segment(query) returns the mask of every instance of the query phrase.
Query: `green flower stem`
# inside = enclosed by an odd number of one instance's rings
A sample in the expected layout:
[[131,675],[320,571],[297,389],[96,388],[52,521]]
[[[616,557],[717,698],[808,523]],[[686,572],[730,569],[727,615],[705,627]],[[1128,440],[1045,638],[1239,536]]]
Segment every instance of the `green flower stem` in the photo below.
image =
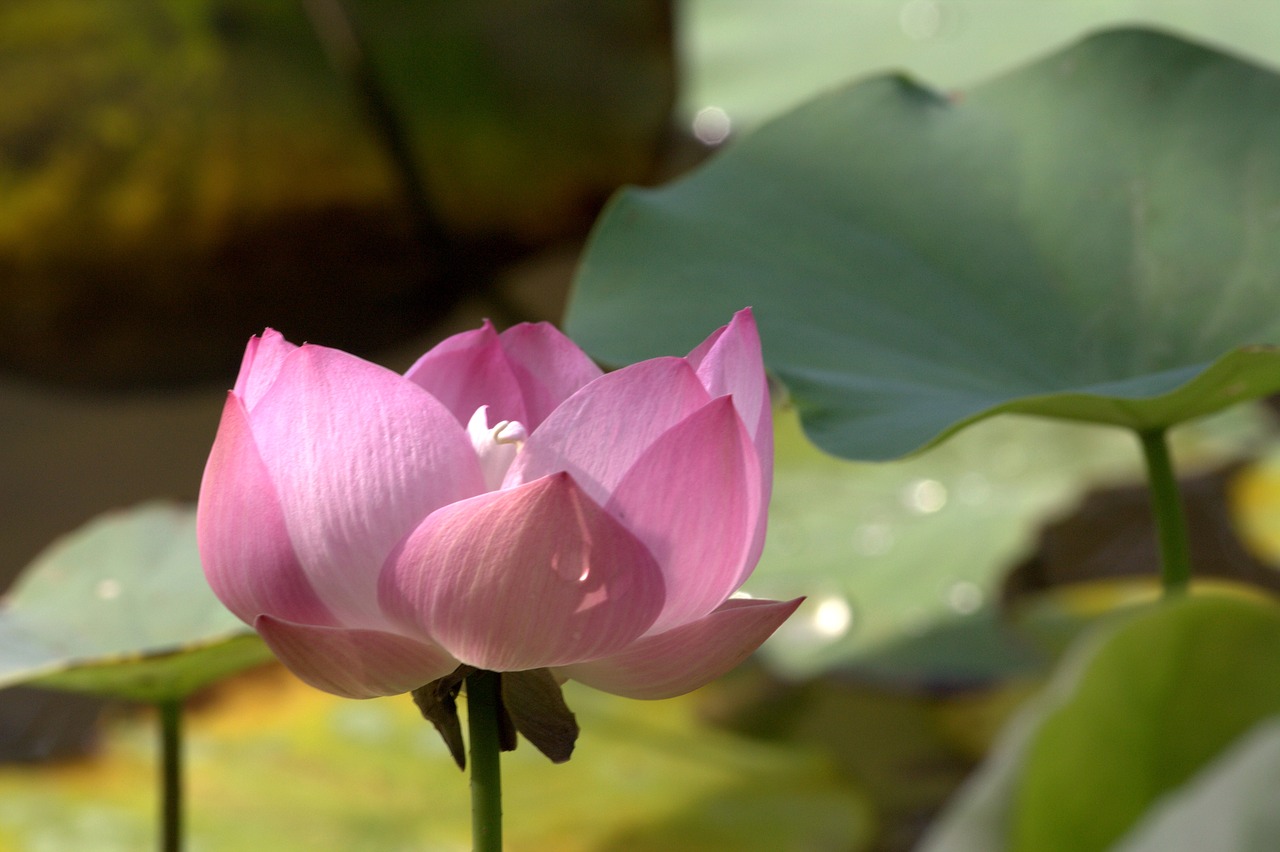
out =
[[467,709],[471,774],[472,828],[474,852],[499,852],[502,848],[502,816],[500,758],[500,677],[497,673],[480,670],[466,677]]
[[1145,456],[1151,502],[1159,543],[1163,589],[1166,597],[1185,592],[1190,582],[1191,572],[1188,532],[1177,480],[1173,469],[1165,428],[1138,433]]
[[182,703],[179,699],[161,702],[157,706],[160,718],[161,808],[161,852],[180,852],[183,846],[182,827]]

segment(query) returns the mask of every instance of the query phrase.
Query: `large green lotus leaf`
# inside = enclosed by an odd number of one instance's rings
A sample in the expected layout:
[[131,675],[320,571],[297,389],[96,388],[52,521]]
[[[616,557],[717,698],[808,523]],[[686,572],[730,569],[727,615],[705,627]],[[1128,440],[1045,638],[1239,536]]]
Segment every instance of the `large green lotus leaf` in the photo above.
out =
[[[1041,641],[1026,629],[1011,630],[998,606],[1001,585],[1009,569],[1032,550],[1045,523],[1071,510],[1088,489],[1137,480],[1142,475],[1134,438],[1116,430],[1016,416],[995,417],[918,456],[885,463],[844,461],[823,454],[805,440],[794,412],[783,409],[775,414],[776,466],[769,532],[762,561],[744,589],[757,596],[783,599],[806,595],[806,602],[763,648],[771,664],[790,676],[803,677],[838,667],[897,680],[971,682],[1042,666]],[[1245,406],[1192,425],[1176,434],[1175,453],[1187,469],[1220,464],[1256,441],[1265,428],[1259,411]]]
[[194,511],[190,507],[156,503],[102,516],[51,545],[23,573],[0,609],[0,685],[30,683],[144,701],[176,700],[226,675],[272,658],[265,645],[216,599],[203,578],[196,548]]
[[956,798],[920,847],[923,852],[996,852],[1020,850],[1087,852],[1106,849],[1143,818],[1158,819],[1169,794],[1196,796],[1223,768],[1215,759],[1259,723],[1280,712],[1280,609],[1274,601],[1209,592],[1149,607],[1118,623],[1113,620],[1077,640],[1042,693],[1025,706],[1006,728],[987,761]]
[[1217,852],[1271,852],[1280,846],[1280,721],[1270,720],[1259,725],[1187,785],[1159,802],[1123,841],[1114,847],[1117,852],[1201,852],[1208,849]]
[[697,172],[666,188],[621,193],[599,222],[578,277],[567,320],[569,330],[593,355],[617,363],[688,349],[743,305],[755,306],[769,367],[790,388],[812,440],[836,455],[883,460],[909,453],[992,413],[1011,411],[1149,430],[1168,426],[1280,389],[1280,292],[1274,285],[1280,244],[1280,75],[1154,31],[1122,30],[1102,34],[952,99],[895,75],[878,78],[821,97],[735,142]]

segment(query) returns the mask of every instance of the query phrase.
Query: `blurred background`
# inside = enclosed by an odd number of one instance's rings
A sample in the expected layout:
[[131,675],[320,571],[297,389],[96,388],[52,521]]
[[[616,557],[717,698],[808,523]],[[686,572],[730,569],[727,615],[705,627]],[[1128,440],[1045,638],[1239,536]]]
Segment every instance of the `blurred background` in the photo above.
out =
[[[1280,8],[1265,2],[1042,0],[5,0],[0,4],[0,579],[7,583],[54,537],[106,510],[153,498],[194,499],[225,395],[247,339],[270,325],[291,339],[337,346],[400,370],[441,337],[487,318],[558,321],[585,236],[611,193],[621,185],[665,183],[734,137],[823,89],[873,72],[903,70],[942,90],[958,91],[1106,25],[1143,21],[1280,66]],[[583,739],[598,761],[554,789],[660,784],[664,772],[692,780],[689,795],[641,796],[638,813],[585,831],[582,821],[614,806],[585,798],[574,816],[549,814],[512,849],[724,848],[717,820],[746,836],[783,826],[760,849],[904,849],[978,756],[1025,683],[846,676],[815,693],[814,681],[749,670],[706,696],[624,711],[583,691],[569,695],[613,721],[598,741]],[[201,848],[465,849],[465,834],[429,847],[418,805],[437,793],[424,779],[447,767],[408,707],[350,705],[310,693],[276,670],[259,672],[206,698],[195,747],[224,760],[194,767],[209,798]],[[16,849],[135,849],[147,835],[147,735],[118,707],[24,689],[0,693],[0,758],[42,766],[8,770],[0,779],[0,838]],[[327,730],[345,743],[315,757],[315,787],[290,795],[292,819],[263,807],[233,779],[279,759],[292,772],[312,772],[304,756]],[[342,771],[373,773],[395,792],[396,826],[342,781]],[[278,834],[234,840],[212,812],[247,808]],[[351,809],[344,831],[318,838],[296,824],[310,810]],[[845,630],[852,616],[838,606],[812,614],[811,628]],[[952,610],[975,611],[984,602],[966,585],[948,585]],[[1042,554],[1019,576],[1025,585],[1050,582],[1054,561]],[[448,789],[432,807],[461,808],[465,784],[442,771]],[[694,741],[721,769],[692,769],[677,759]],[[371,754],[404,752],[424,756],[389,775]],[[913,513],[925,516],[936,496],[921,473]],[[552,769],[527,756],[530,786]],[[1221,497],[1225,480],[1213,473],[1201,487]]]

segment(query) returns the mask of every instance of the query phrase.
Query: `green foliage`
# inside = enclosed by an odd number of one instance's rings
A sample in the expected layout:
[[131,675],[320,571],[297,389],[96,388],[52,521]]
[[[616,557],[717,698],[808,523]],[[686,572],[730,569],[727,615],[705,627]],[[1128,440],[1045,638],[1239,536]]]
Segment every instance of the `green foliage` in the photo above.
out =
[[220,677],[272,659],[265,645],[215,599],[204,578],[196,548],[194,511],[190,508],[154,502],[126,512],[108,513],[53,544],[26,569],[0,611],[0,685],[28,683],[151,702],[178,700]]
[[1280,722],[1274,719],[1263,723],[1236,742],[1189,784],[1158,802],[1116,848],[1116,852],[1201,852],[1206,849],[1227,852],[1271,852],[1280,836]]
[[1008,567],[1033,546],[1037,529],[1051,517],[1068,509],[1091,484],[1139,474],[1133,444],[1126,436],[1106,430],[1009,417],[996,418],[920,456],[885,464],[842,461],[824,455],[804,440],[794,415],[780,411],[776,419],[777,461],[769,534],[762,562],[745,589],[761,597],[809,596],[805,604],[763,649],[770,663],[793,676],[807,676],[840,666],[879,676],[940,683],[968,683],[1040,667],[1043,661],[1036,650],[1009,634],[998,613],[999,585]]
[[[727,849],[758,852],[868,849],[873,824],[866,799],[841,779],[820,751],[767,743],[709,728],[700,719],[698,695],[654,703],[622,699],[568,684],[565,697],[583,724],[583,738],[571,762],[555,767],[527,743],[503,757],[507,848],[513,852],[598,852],[602,850],[710,852]],[[439,739],[406,696],[366,701],[343,700],[308,688],[282,672],[267,672],[221,687],[206,707],[189,713],[190,847],[215,851],[387,852],[400,849],[469,850],[466,776],[459,772]],[[154,845],[153,732],[149,719],[127,719],[112,725],[102,754],[77,766],[0,768],[0,847],[7,849],[84,849],[96,852],[132,852]]]
[[[1191,798],[1203,809],[1216,799],[1204,791],[1235,783],[1231,757],[1223,768],[1213,760],[1255,726],[1280,713],[1280,606],[1270,600],[1204,594],[1167,602],[1081,638],[1044,692],[1009,726],[987,763],[923,847],[930,852],[1021,850],[1108,850],[1168,793]],[[1242,804],[1235,817],[1271,818]],[[1277,771],[1256,764],[1242,771],[1256,774]],[[1234,836],[1248,838],[1254,829],[1246,824]]]
[[951,99],[897,76],[874,79],[818,98],[736,142],[695,173],[665,189],[623,192],[599,222],[579,275],[566,324],[591,353],[615,363],[684,349],[744,304],[755,306],[769,366],[789,388],[812,440],[835,455],[879,460],[910,453],[994,412],[1018,412],[1147,430],[1173,425],[1280,389],[1280,355],[1269,345],[1280,340],[1280,295],[1271,278],[1280,260],[1280,222],[1270,213],[1280,201],[1280,77],[1222,54],[1153,32],[1126,30],[1101,34]]
[[827,0],[790,0],[787,15],[780,15],[773,0],[686,0],[680,5],[682,41],[686,46],[682,104],[688,116],[711,104],[726,110],[736,130],[745,129],[819,91],[888,68],[901,68],[946,90],[962,89],[1097,30],[1138,22],[1171,32],[1187,33],[1274,66],[1280,64],[1280,45],[1273,36],[1280,24],[1280,7],[1251,0],[1188,1],[1172,3],[1161,0],[1051,0],[1028,3],[1007,3],[984,0],[866,0],[836,4]]
[[[193,252],[223,238],[228,229],[319,207],[368,211],[399,204],[401,190],[363,116],[353,84],[332,67],[302,4],[288,0],[140,0],[105,4],[90,0],[12,0],[0,8],[7,49],[0,61],[0,259],[38,257],[94,249],[176,249],[155,243],[174,239]],[[660,3],[568,4],[556,16],[519,15],[503,3],[454,4],[435,0],[407,6],[382,0],[345,3],[378,67],[381,81],[406,124],[436,200],[450,224],[537,236],[577,227],[580,205],[647,171],[673,95],[668,36]],[[585,82],[579,69],[590,66],[598,72]]]
[[1044,721],[1025,759],[1012,828],[1012,849],[1042,852],[1105,850],[1160,796],[1186,782],[1217,754],[1260,721],[1280,712],[1280,609],[1274,604],[1205,596],[1168,604],[1125,625],[1100,648],[1078,681],[1068,702]]

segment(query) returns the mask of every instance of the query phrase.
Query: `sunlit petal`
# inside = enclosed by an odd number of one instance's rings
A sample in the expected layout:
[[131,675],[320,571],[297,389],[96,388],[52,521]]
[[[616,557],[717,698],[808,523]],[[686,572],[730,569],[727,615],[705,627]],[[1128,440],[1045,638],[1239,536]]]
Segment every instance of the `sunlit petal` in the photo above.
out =
[[229,394],[202,482],[197,513],[197,540],[206,579],[225,606],[250,625],[260,613],[271,612],[285,618],[318,624],[334,623],[332,614],[318,596],[297,559],[276,492],[250,432],[243,404],[235,394]]
[[506,330],[498,336],[523,395],[527,419],[521,420],[530,430],[534,429],[558,406],[581,388],[602,375],[600,368],[585,355],[580,348],[549,323],[521,323]]
[[452,336],[425,353],[405,374],[405,378],[422,387],[449,409],[460,424],[465,425],[480,406],[487,405],[494,420],[527,421],[523,392],[493,326],[487,320],[481,328]]
[[606,507],[646,544],[663,571],[667,599],[664,610],[650,632],[658,632],[709,613],[736,591],[759,514],[760,483],[754,447],[728,396],[712,401],[658,438],[639,458],[617,486]]
[[438,401],[397,374],[337,350],[304,345],[286,359],[275,381],[252,414],[251,429],[279,499],[288,533],[300,563],[320,598],[348,626],[377,626],[381,618],[376,599],[377,576],[389,552],[410,530],[435,509],[485,490],[479,462],[464,429]]
[[522,452],[507,473],[507,486],[531,481],[559,471],[568,471],[579,485],[598,502],[603,504],[636,460],[658,437],[707,403],[711,399],[688,363],[679,358],[662,358],[635,364],[604,376],[582,389],[553,412],[530,436]]
[[561,667],[556,672],[605,692],[638,699],[657,699],[673,697],[693,690],[725,674],[746,659],[794,612],[803,599],[783,602],[753,599],[733,599],[700,620],[639,640],[618,654],[589,662]]
[[663,605],[663,578],[646,547],[621,524],[583,493],[563,472],[511,490],[490,493],[443,508],[429,517],[405,542],[389,562],[382,581],[382,601],[387,613],[407,630],[415,630],[439,643],[463,663],[495,671],[541,668],[612,653],[630,643],[650,626]]
[[273,652],[300,679],[321,690],[348,698],[368,698],[399,694],[413,690],[457,669],[458,662],[441,649],[429,643],[382,631],[325,627],[294,623],[262,615],[254,625]]

